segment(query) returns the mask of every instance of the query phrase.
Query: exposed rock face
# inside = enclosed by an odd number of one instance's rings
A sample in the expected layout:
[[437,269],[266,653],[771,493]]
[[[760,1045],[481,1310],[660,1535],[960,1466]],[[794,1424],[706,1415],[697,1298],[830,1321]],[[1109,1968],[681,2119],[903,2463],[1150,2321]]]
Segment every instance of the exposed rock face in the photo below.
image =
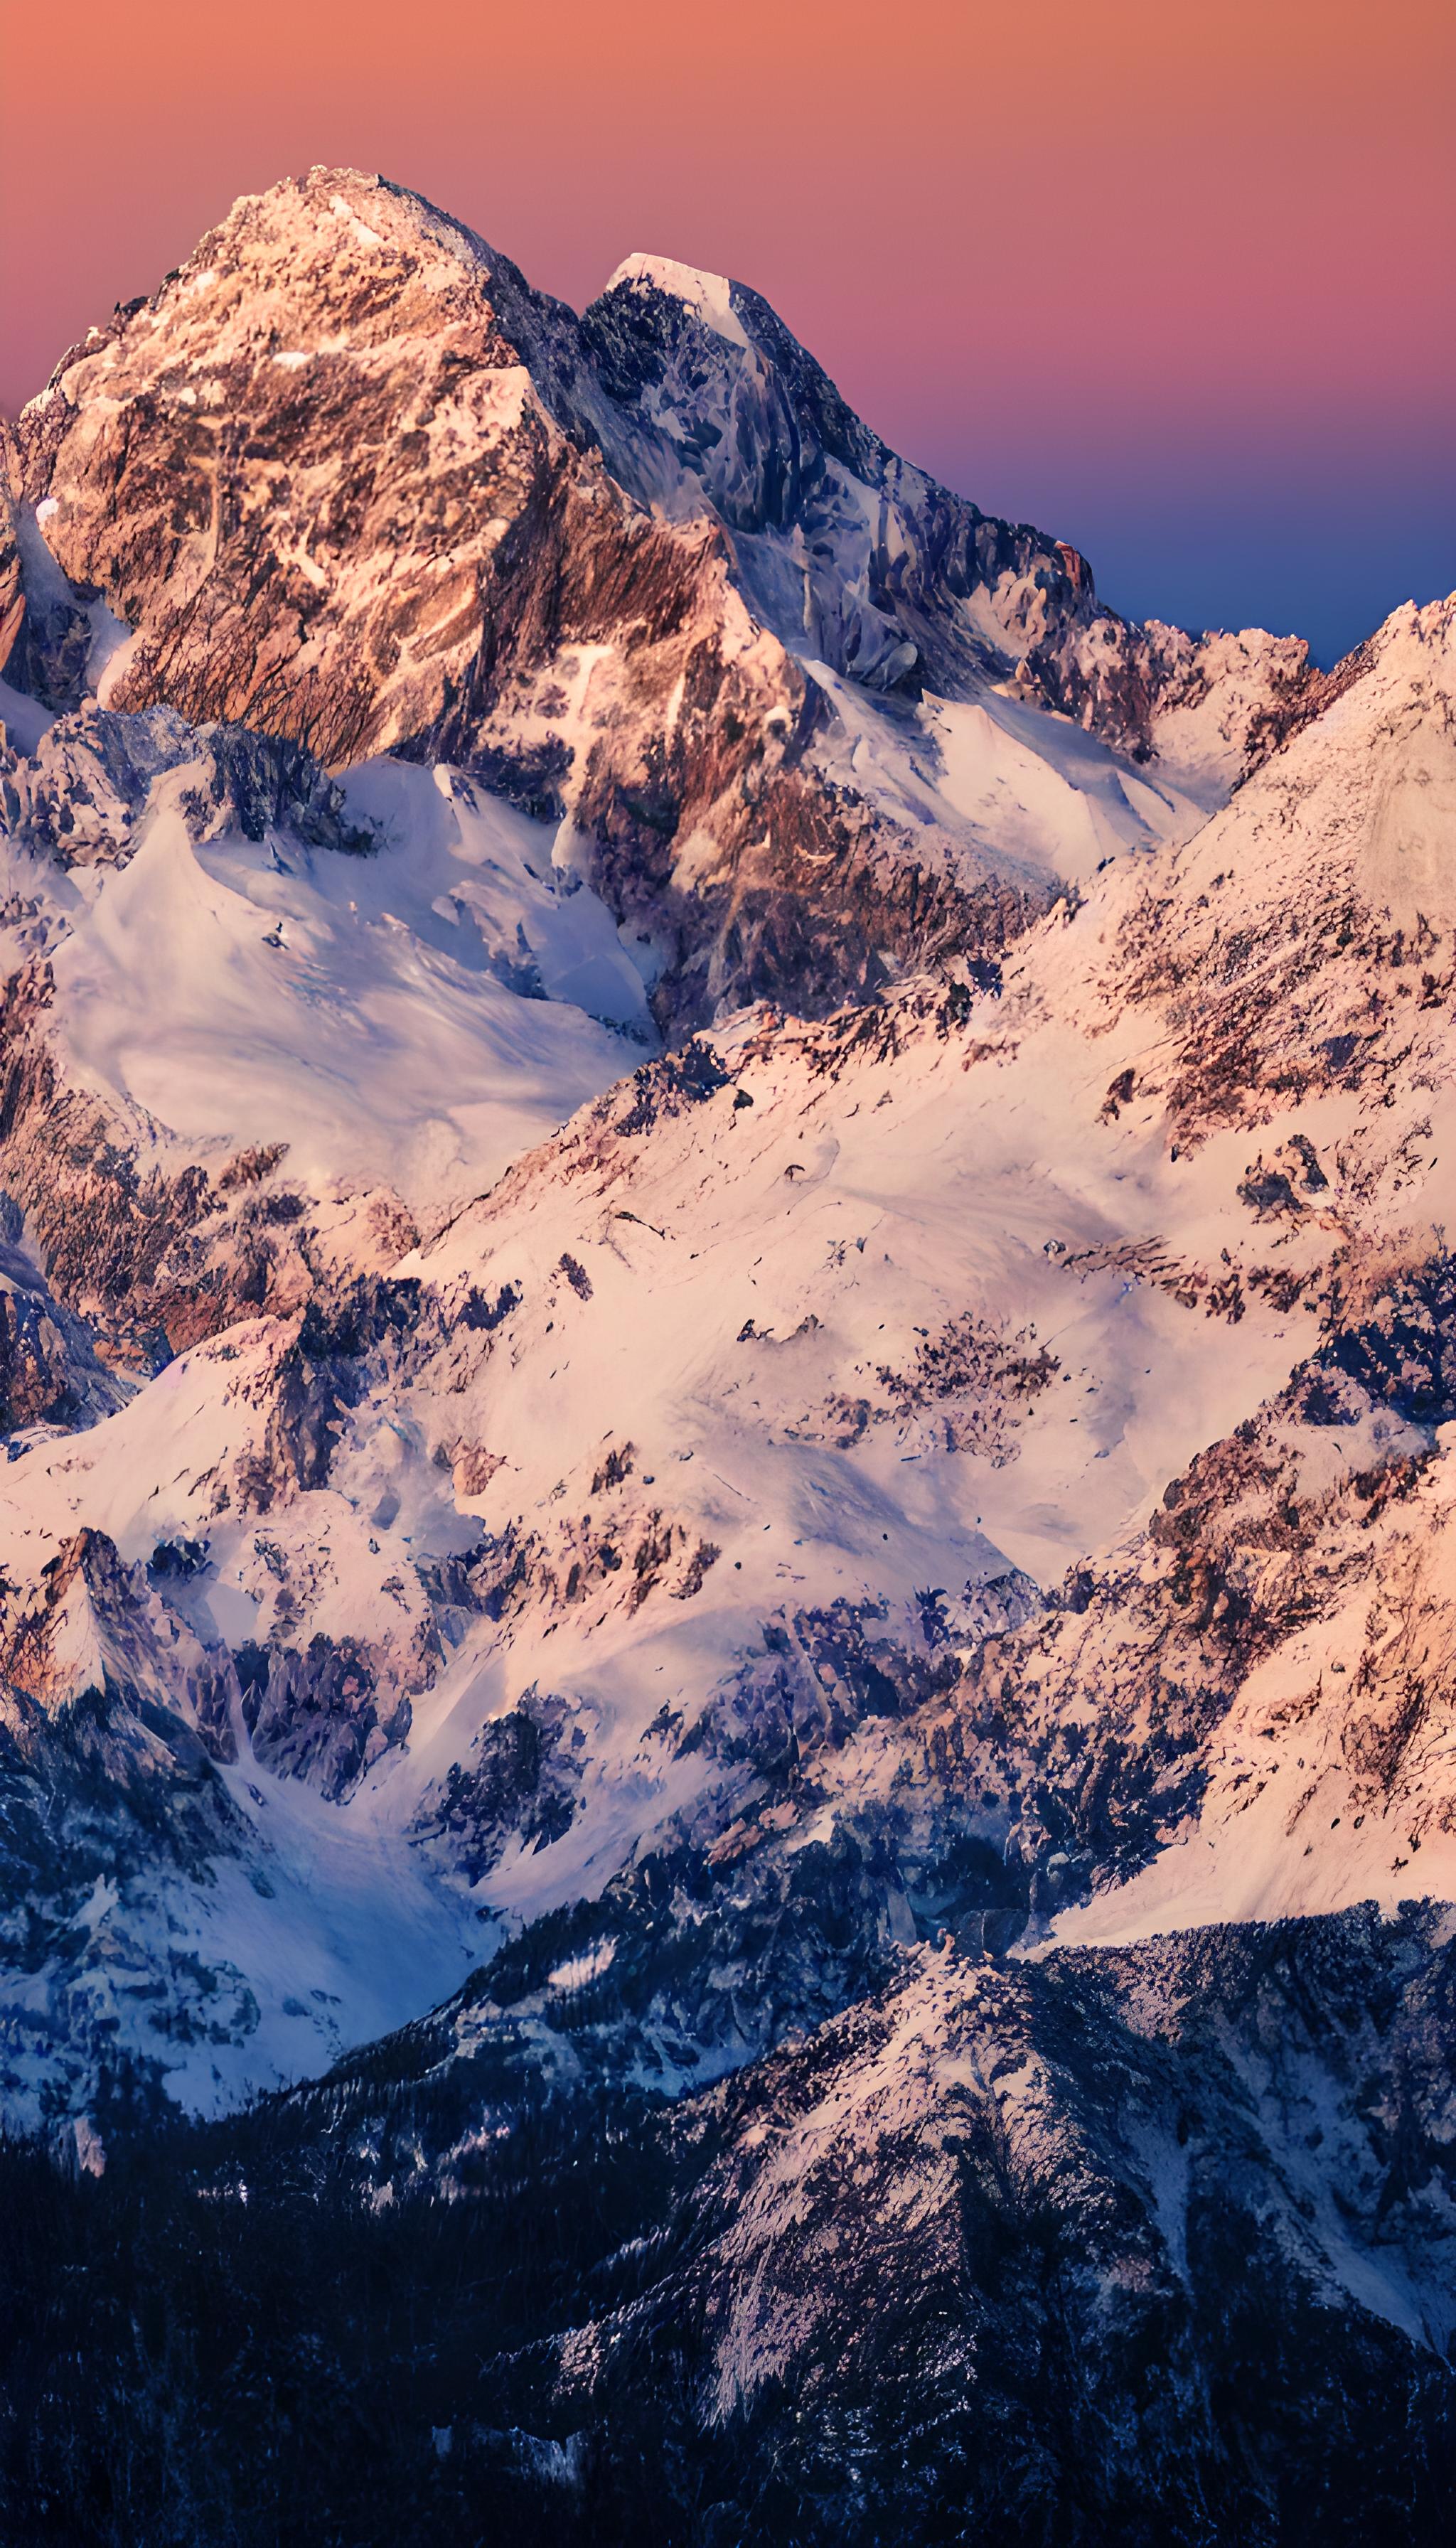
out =
[[146,1370],[253,1309],[297,1310],[313,1280],[299,1245],[301,1212],[278,1171],[279,1158],[236,1153],[213,1175],[199,1165],[171,1167],[138,1158],[136,1131],[95,1097],[64,1083],[47,1037],[55,986],[44,961],[12,977],[5,994],[0,1111],[8,1191],[28,1215],[56,1287],[122,1368]]
[[[642,271],[616,283],[583,321],[529,289],[509,262],[412,197],[353,173],[318,171],[241,204],[162,290],[75,347],[21,422],[27,536],[136,632],[106,672],[108,704],[242,724],[297,741],[332,767],[381,749],[461,764],[537,814],[569,815],[612,910],[658,951],[668,1020],[760,994],[823,1007],[954,943],[999,950],[1039,899],[1013,862],[993,877],[850,783],[823,747],[835,713],[799,654],[880,688],[933,685],[957,698],[1002,676],[1146,757],[1158,714],[1228,687],[1218,642],[1131,629],[1097,606],[1084,560],[1029,530],[992,522],[887,453],[757,297],[731,288],[732,339]],[[1220,747],[1230,777],[1257,710],[1301,687],[1303,653],[1257,640]]]
[[26,603],[16,518],[19,467],[13,433],[7,419],[0,427],[0,668],[13,658],[25,613]]
[[24,465],[16,435],[8,420],[0,417],[0,671],[11,685],[52,711],[74,707],[83,695],[95,632],[85,596],[75,592],[57,567],[24,493]]
[[178,1727],[192,1721],[205,1730],[210,1748],[230,1760],[234,1749],[228,1710],[237,1685],[229,1661],[207,1656],[181,1620],[167,1612],[143,1578],[123,1564],[112,1541],[85,1527],[50,1560],[31,1596],[9,1596],[4,1624],[3,1670],[6,1682],[55,1713],[87,1698],[119,1704],[143,1714],[163,1694],[170,1703],[168,1714]]
[[800,652],[879,688],[932,686],[953,697],[989,672],[1000,676],[1029,651],[1032,639],[1092,612],[1092,575],[1084,558],[1027,528],[992,520],[901,461],[853,413],[827,377],[757,293],[721,278],[701,277],[650,256],[630,258],[585,315],[583,331],[606,391],[641,426],[650,453],[664,437],[688,483],[731,532],[739,575],[758,614]]
[[[39,1424],[81,1425],[113,1411],[126,1395],[98,1360],[93,1337],[79,1319],[57,1301],[37,1267],[18,1244],[0,1241],[0,1432],[8,1434]],[[21,1218],[10,1197],[3,1219],[18,1239]]]
[[149,803],[156,778],[174,770],[187,772],[175,792],[192,839],[203,842],[237,832],[260,842],[270,829],[285,827],[311,846],[365,853],[375,845],[371,831],[348,818],[340,795],[306,750],[239,727],[190,725],[172,710],[158,707],[136,716],[105,710],[88,701],[50,726],[32,757],[8,752],[0,764],[0,796],[11,838],[67,865],[126,860],[136,818]]
[[299,2537],[948,2543],[997,2526],[1052,2542],[1424,2538],[1450,2491],[1450,1916],[1456,1892],[1455,601],[1403,610],[1327,679],[1289,642],[1128,626],[1071,550],[984,516],[889,454],[752,293],[637,257],[580,322],[445,218],[383,182],[319,170],[237,208],[176,277],[72,351],[7,450],[0,563],[0,2116],[61,2155],[0,2151],[12,2334],[0,2337],[0,2511],[16,2534],[263,2548],[285,2500]]
[[213,715],[291,732],[333,764],[385,747],[472,741],[503,688],[569,644],[612,634],[625,601],[643,613],[646,643],[682,626],[703,542],[662,536],[596,474],[543,406],[530,373],[530,353],[571,325],[477,241],[393,189],[320,172],[307,184],[243,203],[157,298],[70,358],[25,421],[32,500],[45,500],[46,538],[74,580],[102,582],[138,635],[110,688],[119,705],[137,707],[160,694],[197,722]]
[[347,1793],[361,1774],[410,1730],[410,1708],[395,1656],[374,1654],[354,1640],[330,1641],[316,1633],[305,1650],[278,1645],[266,1657],[255,1648],[244,1648],[238,1658],[243,1716],[257,1761],[281,1774],[308,1777],[331,1801]]
[[[1191,711],[1204,710],[1201,759],[1232,777],[1260,737],[1261,721],[1308,694],[1313,677],[1304,644],[1262,635],[1197,637],[1158,622],[1133,626],[1098,601],[1089,562],[1066,544],[985,515],[889,450],[861,420],[765,301],[747,287],[645,256],[630,257],[586,314],[582,329],[605,389],[642,428],[650,458],[634,475],[645,497],[660,489],[657,436],[668,441],[686,483],[728,528],[738,581],[757,613],[795,652],[877,688],[969,697],[988,680],[1010,680],[1022,695],[1067,714],[1146,759],[1188,751]],[[635,447],[607,444],[620,473],[633,484]]]
[[[55,554],[74,582],[102,589],[137,635],[107,689],[119,708],[164,701],[195,722],[222,718],[291,736],[334,766],[386,748],[475,769],[532,809],[576,814],[623,917],[643,921],[677,964],[717,934],[738,861],[771,829],[779,836],[768,877],[792,888],[800,853],[853,852],[858,826],[795,775],[818,696],[731,592],[721,542],[709,526],[657,522],[616,486],[587,441],[582,406],[592,394],[569,314],[531,294],[503,259],[410,197],[359,178],[322,173],[242,205],[159,297],[68,361],[25,422],[28,486]],[[680,855],[700,831],[726,873],[713,894],[678,882]]]

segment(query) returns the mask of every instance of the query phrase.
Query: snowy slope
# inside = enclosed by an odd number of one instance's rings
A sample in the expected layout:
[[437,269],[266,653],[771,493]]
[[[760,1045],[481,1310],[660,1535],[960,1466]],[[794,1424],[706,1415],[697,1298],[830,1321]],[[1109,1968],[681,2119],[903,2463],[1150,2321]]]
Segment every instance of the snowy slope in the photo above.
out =
[[[152,1605],[111,1680],[145,1689],[144,1638],[192,1636],[219,1678],[202,1726],[222,1752],[237,1872],[199,1893],[185,1866],[114,1884],[68,1997],[103,1951],[145,1971],[158,1915],[258,2007],[200,2062],[162,2054],[175,2093],[208,2100],[319,2060],[445,1986],[473,1944],[627,1884],[644,1853],[704,1849],[760,1885],[892,1817],[904,1922],[955,1830],[975,1838],[1079,1938],[1403,1897],[1415,1818],[1433,1882],[1449,1884],[1442,1716],[1420,1755],[1371,1769],[1371,1571],[1426,1568],[1443,1618],[1444,1418],[1365,1395],[1311,1426],[1285,1385],[1310,1356],[1339,1354],[1354,1293],[1424,1259],[1442,1218],[1448,1044],[1428,922],[1417,947],[1390,935],[1391,806],[1427,798],[1450,681],[1450,610],[1397,615],[1346,692],[1202,831],[1185,805],[1151,851],[1122,771],[1067,727],[1034,760],[1019,720],[930,706],[965,800],[1009,773],[1024,822],[1087,824],[1086,883],[984,979],[927,983],[814,1027],[758,1008],[626,1077],[491,1182],[544,1097],[519,1071],[623,1049],[581,1010],[505,987],[522,969],[640,1022],[640,981],[599,904],[535,864],[552,837],[452,779],[381,762],[348,782],[386,844],[368,857],[225,836],[193,845],[165,773],[121,864],[50,870],[51,1047],[119,1104],[173,1110],[153,1144],[293,1144],[306,1257],[334,1178],[392,1179],[425,1229],[356,1307],[291,1304],[199,1341],[80,1438],[36,1436],[0,1477],[0,1565],[37,1588],[81,1528],[104,1534]],[[1242,1645],[1158,1608],[1190,1563],[1232,1585],[1222,1538],[1177,1555],[1160,1518],[1183,1476],[1237,1542],[1238,1494],[1218,1466],[1257,1418],[1290,1482],[1259,1491],[1322,1549],[1319,1621],[1279,1627],[1280,1586],[1241,1593]],[[1114,1843],[1064,1784],[1093,1687],[1105,1728],[1148,1746],[1150,1798]],[[117,1649],[103,1592],[93,1633],[50,1620],[27,1686],[54,1708]],[[381,1967],[367,1900],[409,1863],[413,1948]],[[980,1732],[986,1651],[1029,1679],[1018,1732]],[[762,1720],[789,1703],[811,1778],[784,1793],[764,1765]],[[1147,1672],[1201,1684],[1196,1737],[1165,1752]],[[166,1079],[151,1083],[134,985],[143,944]],[[1321,1701],[1316,1757],[1305,1694],[1343,1681],[1368,1694],[1352,1711]],[[344,1055],[366,1016],[377,1076],[352,1089]],[[318,1980],[288,1988],[279,1922]],[[1237,1055],[1210,1068],[1208,1051],[1233,1016]],[[1068,1797],[1061,1834],[1036,1780]]]
[[124,869],[92,869],[93,897],[52,959],[68,1068],[77,1080],[138,1109],[192,1149],[286,1141],[292,1170],[318,1189],[352,1181],[391,1185],[412,1209],[435,1214],[491,1183],[507,1161],[619,1073],[627,1057],[620,1031],[653,1042],[642,982],[592,890],[552,870],[550,834],[450,777],[388,765],[361,773],[349,789],[355,809],[384,819],[385,843],[375,855],[352,859],[296,845],[226,840],[197,847],[163,788]]
[[16,2291],[0,2510],[208,2540],[313,2534],[886,2541],[936,2535],[1287,2541],[1428,2535],[1450,2491],[1451,1998],[1456,1803],[1456,599],[1401,610],[1328,677],[1291,640],[1124,623],[1069,546],[987,516],[887,450],[756,294],[664,257],[630,256],[580,320],[459,225],[385,180],[324,168],[238,204],[181,270],[78,345],[0,448],[0,2114],[52,2149],[0,2147]]
[[[1448,1888],[1445,1235],[1452,1223],[1452,605],[1403,612],[1323,683],[1274,640],[1131,629],[1102,609],[1074,552],[979,514],[888,454],[755,295],[655,259],[633,259],[580,323],[444,217],[370,179],[318,172],[237,209],[156,300],[86,343],[27,418],[10,515],[15,718],[3,766],[5,1042],[0,1695],[46,1952],[13,1938],[11,2093],[33,2101],[51,2070],[80,2102],[113,2041],[204,2105],[297,2074],[425,2006],[486,1951],[526,1955],[540,2059],[565,2060],[556,2006],[606,1960],[641,1983],[609,2052],[622,2076],[723,2068],[883,1982],[890,1948],[936,1932],[1100,1938],[1402,1898],[1412,1860]],[[198,503],[231,406],[309,492],[289,530],[270,470],[252,471],[227,541],[161,523],[138,455],[165,387]],[[390,469],[359,474],[366,421]],[[80,1810],[99,1762],[111,1805]]]

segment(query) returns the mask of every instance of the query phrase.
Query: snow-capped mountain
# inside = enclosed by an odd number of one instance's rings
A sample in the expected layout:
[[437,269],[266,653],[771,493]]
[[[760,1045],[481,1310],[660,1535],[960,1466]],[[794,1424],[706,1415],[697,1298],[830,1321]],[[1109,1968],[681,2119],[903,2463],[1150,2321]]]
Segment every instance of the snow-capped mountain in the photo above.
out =
[[[19,643],[23,685],[70,706],[97,645],[91,616],[53,590],[54,563],[106,611],[102,705],[237,721],[303,742],[332,767],[382,751],[462,768],[542,819],[571,821],[584,871],[652,961],[663,1017],[695,1020],[755,993],[822,1007],[950,943],[995,951],[1060,869],[1052,821],[1003,828],[995,805],[1044,755],[1012,711],[983,703],[999,682],[1143,757],[1165,741],[1168,778],[1223,785],[1311,683],[1303,647],[1258,636],[1201,641],[1128,626],[1097,605],[1088,569],[1065,546],[985,518],[886,453],[756,297],[705,284],[687,301],[640,261],[579,321],[459,226],[383,182],[325,170],[239,205],[161,291],[77,346],[21,420],[16,465],[23,549],[45,548]],[[1170,791],[1153,784],[1121,820],[1165,829]],[[830,677],[869,684],[847,717]]]
[[[63,2138],[102,2206],[157,2165],[204,2244],[250,2170],[272,2220],[291,2167],[334,2168],[312,2234],[351,2256],[352,2221],[559,2191],[615,2114],[622,2183],[547,2279],[410,2420],[388,2470],[453,2538],[503,2516],[631,2525],[621,2439],[665,2467],[665,2539],[957,2537],[999,2511],[1051,2537],[1342,2538],[1429,2522],[1450,2412],[1449,1957],[1456,1866],[1453,1637],[1456,600],[1403,608],[1331,677],[1294,641],[1125,623],[1066,545],[989,518],[886,450],[754,292],[635,254],[580,319],[416,197],[349,171],[319,171],[238,205],[182,270],[71,351],[11,435],[0,571],[3,1050],[0,1054],[0,1774],[4,1786],[0,2086],[11,2125]],[[261,2537],[228,2490],[167,2511],[179,2538]],[[1322,2529],[1297,2530],[1323,2453]],[[1227,2395],[1262,2385],[1232,2442]]]

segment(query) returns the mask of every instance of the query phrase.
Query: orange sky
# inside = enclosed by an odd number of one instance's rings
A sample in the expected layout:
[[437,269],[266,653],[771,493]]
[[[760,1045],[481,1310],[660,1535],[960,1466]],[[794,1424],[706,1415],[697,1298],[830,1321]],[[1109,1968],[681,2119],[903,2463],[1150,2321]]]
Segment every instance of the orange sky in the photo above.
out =
[[64,12],[7,0],[0,208],[7,298],[0,398],[11,410],[39,387],[59,351],[117,300],[150,288],[237,194],[319,159],[383,169],[466,218],[544,285],[581,304],[627,249],[644,246],[739,275],[767,293],[874,425],[991,508],[1029,515],[1087,547],[1109,597],[1135,608],[1305,626],[1328,653],[1409,592],[1456,584],[1450,418],[1456,410],[1452,147],[1456,10],[1435,0],[1110,0],[988,8],[937,0],[601,1],[361,0],[324,10],[312,1],[72,0]]

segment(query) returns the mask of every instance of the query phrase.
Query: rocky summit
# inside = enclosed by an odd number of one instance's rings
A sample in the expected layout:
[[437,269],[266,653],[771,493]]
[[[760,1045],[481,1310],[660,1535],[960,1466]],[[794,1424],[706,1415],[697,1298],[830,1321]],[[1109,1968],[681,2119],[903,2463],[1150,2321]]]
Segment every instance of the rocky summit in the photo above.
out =
[[395,2548],[403,2541],[881,2548],[1008,2535],[1057,2548],[1348,2548],[1444,2535],[1456,2450],[1456,598],[1407,604],[1330,674],[1296,640],[1125,621],[1068,544],[988,516],[889,450],[752,289],[634,253],[580,318],[460,225],[385,179],[319,168],[237,204],[183,267],[73,347],[4,438],[0,521],[0,2237],[13,2304],[0,2334],[0,2531],[120,2548]]

